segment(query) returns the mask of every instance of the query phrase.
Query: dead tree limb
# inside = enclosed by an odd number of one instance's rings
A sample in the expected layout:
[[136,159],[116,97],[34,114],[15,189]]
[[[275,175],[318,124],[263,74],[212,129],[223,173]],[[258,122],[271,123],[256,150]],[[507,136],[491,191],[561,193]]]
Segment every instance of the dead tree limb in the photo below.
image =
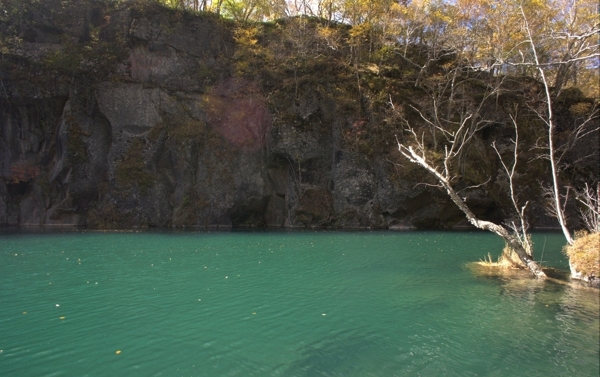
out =
[[436,178],[456,205],[465,215],[470,223],[477,228],[490,231],[501,237],[517,254],[525,266],[536,276],[542,278],[547,277],[540,267],[528,253],[528,252],[518,235],[513,234],[508,230],[502,226],[489,221],[481,220],[471,211],[462,198],[458,195],[448,179],[450,177],[439,172],[426,158],[422,144],[418,147],[422,153],[420,154],[411,146],[405,146],[398,141],[398,146],[400,153],[410,161],[424,168]]

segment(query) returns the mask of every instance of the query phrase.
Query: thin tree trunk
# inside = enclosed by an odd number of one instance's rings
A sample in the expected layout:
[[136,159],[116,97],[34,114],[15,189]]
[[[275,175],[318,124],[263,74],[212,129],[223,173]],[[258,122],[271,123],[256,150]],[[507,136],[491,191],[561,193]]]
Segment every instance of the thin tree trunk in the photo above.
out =
[[538,264],[532,258],[527,252],[517,237],[513,235],[505,228],[497,224],[487,221],[478,219],[474,213],[469,208],[464,201],[460,198],[447,179],[415,152],[412,147],[405,147],[398,143],[401,153],[412,162],[416,163],[424,168],[430,173],[435,176],[438,181],[446,191],[452,200],[457,206],[466,216],[470,223],[476,227],[483,230],[488,230],[499,236],[516,252],[520,259],[524,264],[536,277],[544,278],[546,275]]
[[521,6],[521,11],[525,24],[525,28],[528,35],[528,40],[533,54],[535,65],[539,74],[544,87],[547,116],[546,122],[548,129],[548,138],[549,158],[553,183],[553,197],[556,214],[557,219],[568,244],[572,245],[574,241],[567,227],[559,190],[558,173],[555,157],[555,150],[553,138],[555,129],[554,124],[551,95],[549,85],[544,70],[540,64],[536,48],[533,41],[528,21]]

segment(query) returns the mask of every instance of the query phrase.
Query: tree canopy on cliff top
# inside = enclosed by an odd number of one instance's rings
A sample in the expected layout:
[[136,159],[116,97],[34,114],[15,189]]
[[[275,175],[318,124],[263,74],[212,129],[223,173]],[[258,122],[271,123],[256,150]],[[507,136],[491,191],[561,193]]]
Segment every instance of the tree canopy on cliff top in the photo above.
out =
[[[284,17],[303,15],[316,17],[332,22],[339,22],[353,25],[355,34],[361,34],[371,43],[377,42],[386,45],[424,45],[439,53],[453,51],[474,67],[499,73],[515,73],[536,76],[536,69],[522,63],[530,58],[530,50],[527,45],[528,35],[522,24],[523,18],[521,12],[525,13],[538,53],[541,64],[547,65],[553,86],[559,89],[570,86],[578,86],[589,96],[599,98],[598,53],[597,35],[600,26],[596,0],[509,0],[501,2],[490,0],[315,0],[150,0],[158,1],[171,8],[212,12],[240,21],[268,21]],[[554,64],[560,60],[566,64]]]

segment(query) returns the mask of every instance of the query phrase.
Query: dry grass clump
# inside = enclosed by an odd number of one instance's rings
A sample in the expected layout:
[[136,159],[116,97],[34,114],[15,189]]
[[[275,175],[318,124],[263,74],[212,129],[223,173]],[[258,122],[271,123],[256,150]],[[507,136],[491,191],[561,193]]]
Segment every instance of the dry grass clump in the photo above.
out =
[[576,235],[573,245],[566,245],[563,250],[569,258],[570,262],[577,271],[587,276],[599,276],[600,266],[600,233],[593,233],[581,232]]
[[506,269],[519,269],[525,267],[518,256],[514,250],[507,245],[506,244],[501,254],[495,263],[492,258],[490,253],[488,253],[488,257],[475,263],[479,265],[486,267],[492,267]]

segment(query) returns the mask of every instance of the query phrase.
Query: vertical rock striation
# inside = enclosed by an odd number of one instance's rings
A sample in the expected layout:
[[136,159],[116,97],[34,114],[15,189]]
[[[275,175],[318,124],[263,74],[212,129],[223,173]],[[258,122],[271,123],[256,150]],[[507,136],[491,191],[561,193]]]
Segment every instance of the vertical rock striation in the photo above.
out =
[[[423,176],[401,162],[392,138],[394,130],[373,130],[384,114],[367,86],[357,88],[354,67],[340,63],[348,52],[332,49],[315,38],[299,43],[297,39],[315,32],[309,26],[299,35],[294,19],[264,26],[256,36],[254,27],[237,25],[208,14],[193,14],[165,9],[154,3],[125,2],[121,5],[80,0],[61,18],[61,12],[36,12],[19,27],[22,40],[3,60],[0,93],[0,225],[118,227],[332,227],[355,228],[451,227],[464,222],[462,214],[437,189],[418,184]],[[479,216],[501,216],[501,202],[484,189],[467,193]],[[365,72],[375,86],[383,77]]]

